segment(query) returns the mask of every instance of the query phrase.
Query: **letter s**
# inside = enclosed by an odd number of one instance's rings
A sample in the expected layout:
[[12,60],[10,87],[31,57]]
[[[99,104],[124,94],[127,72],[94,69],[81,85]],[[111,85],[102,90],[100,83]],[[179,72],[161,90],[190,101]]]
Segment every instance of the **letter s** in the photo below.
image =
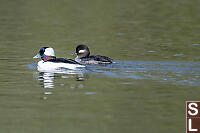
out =
[[[197,103],[189,103],[189,105],[188,106],[190,110],[188,111],[189,115],[194,116],[198,114],[198,109],[197,108],[198,107],[198,104]],[[192,107],[192,105],[195,106],[195,107]],[[191,112],[192,109],[194,112]],[[196,107],[196,108],[195,108]]]

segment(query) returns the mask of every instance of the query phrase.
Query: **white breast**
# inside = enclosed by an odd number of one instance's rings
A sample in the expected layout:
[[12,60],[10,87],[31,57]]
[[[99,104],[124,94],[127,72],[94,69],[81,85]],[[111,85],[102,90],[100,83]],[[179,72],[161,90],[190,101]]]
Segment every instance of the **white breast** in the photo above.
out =
[[37,67],[39,71],[44,71],[42,70],[47,71],[51,71],[61,69],[59,68],[73,69],[73,70],[76,69],[85,67],[85,66],[77,64],[62,63],[48,62],[49,61],[45,62],[42,60],[38,62],[38,66]]

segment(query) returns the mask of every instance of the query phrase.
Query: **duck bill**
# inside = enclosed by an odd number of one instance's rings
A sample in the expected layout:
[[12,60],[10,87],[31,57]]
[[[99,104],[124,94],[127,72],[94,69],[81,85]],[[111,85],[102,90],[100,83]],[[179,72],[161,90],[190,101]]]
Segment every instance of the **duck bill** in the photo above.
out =
[[37,55],[32,58],[41,58],[40,54],[38,53]]
[[73,53],[72,55],[77,55],[77,53]]

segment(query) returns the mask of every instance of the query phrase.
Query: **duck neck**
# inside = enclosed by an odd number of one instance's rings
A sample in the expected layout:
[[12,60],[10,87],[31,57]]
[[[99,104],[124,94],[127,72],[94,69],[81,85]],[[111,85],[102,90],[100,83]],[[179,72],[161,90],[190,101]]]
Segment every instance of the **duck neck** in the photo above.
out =
[[75,59],[75,61],[80,62],[82,60],[77,56]]
[[46,62],[47,61],[52,59],[56,59],[57,58],[53,56],[49,56],[45,55],[42,57],[42,60]]

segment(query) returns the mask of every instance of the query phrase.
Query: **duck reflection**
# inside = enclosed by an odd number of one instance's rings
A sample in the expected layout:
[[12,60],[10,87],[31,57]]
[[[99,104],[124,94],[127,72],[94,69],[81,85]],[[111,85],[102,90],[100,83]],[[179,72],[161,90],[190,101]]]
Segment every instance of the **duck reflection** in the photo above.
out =
[[38,80],[40,81],[40,86],[41,84],[43,88],[54,88],[54,73],[44,72],[39,72]]
[[[54,88],[55,86],[55,80],[58,79],[71,79],[69,80],[73,79],[77,81],[84,81],[88,76],[84,73],[81,71],[75,71],[69,70],[71,71],[65,71],[49,72],[38,72],[36,73],[36,77],[38,80],[40,85],[44,88]],[[64,81],[59,84],[60,86],[64,86],[66,82],[66,80],[62,80],[60,81]],[[81,85],[77,85],[79,86],[83,86],[82,83]],[[74,86],[74,84],[69,85],[72,86]]]
[[[69,70],[71,71],[66,71],[48,72],[37,72],[35,73],[41,87],[45,88],[44,92],[43,93],[41,98],[44,100],[47,100],[49,96],[53,94],[53,92],[52,88],[58,87],[66,87],[71,89],[80,88],[84,88],[84,85],[79,81],[83,81],[87,78],[89,77],[84,73],[81,71],[73,71]],[[57,81],[55,85],[55,83],[56,79]],[[75,82],[78,81],[80,82]]]

